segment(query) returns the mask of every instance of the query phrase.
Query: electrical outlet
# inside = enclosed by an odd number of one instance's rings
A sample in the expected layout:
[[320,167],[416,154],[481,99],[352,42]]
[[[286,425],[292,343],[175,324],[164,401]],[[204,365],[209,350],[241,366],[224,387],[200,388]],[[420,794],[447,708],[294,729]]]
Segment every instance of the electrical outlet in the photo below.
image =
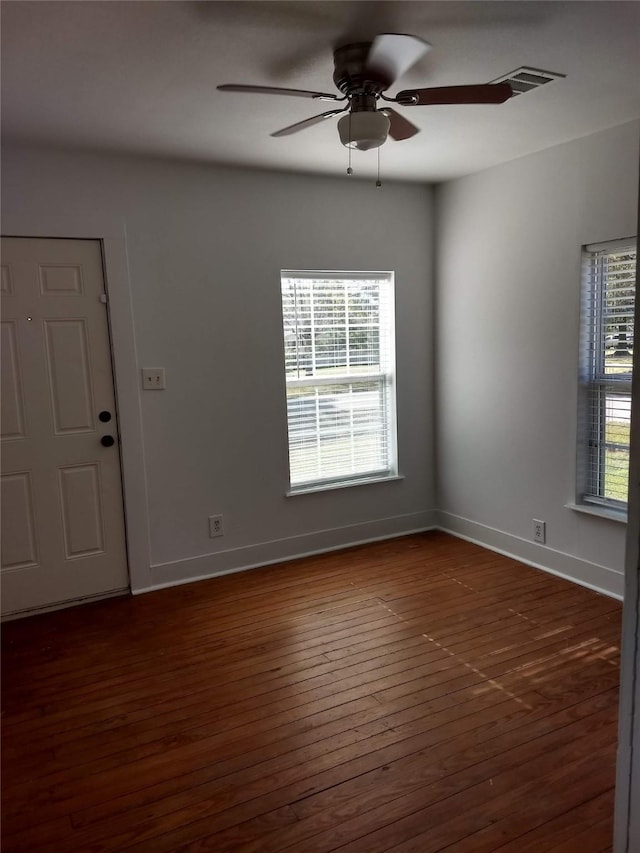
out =
[[208,517],[209,529],[209,537],[214,538],[219,537],[224,535],[223,520],[223,515],[216,515]]
[[534,541],[539,543],[544,544],[546,540],[546,522],[542,520],[533,519],[533,537]]
[[166,388],[165,379],[165,368],[142,368],[142,382],[144,390],[163,390]]

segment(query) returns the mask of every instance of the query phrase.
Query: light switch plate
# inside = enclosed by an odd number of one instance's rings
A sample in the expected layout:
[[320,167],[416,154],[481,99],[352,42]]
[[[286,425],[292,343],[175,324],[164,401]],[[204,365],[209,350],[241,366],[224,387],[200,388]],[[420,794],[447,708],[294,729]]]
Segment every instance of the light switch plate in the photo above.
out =
[[142,368],[142,382],[144,390],[163,390],[166,388],[165,379],[165,368]]

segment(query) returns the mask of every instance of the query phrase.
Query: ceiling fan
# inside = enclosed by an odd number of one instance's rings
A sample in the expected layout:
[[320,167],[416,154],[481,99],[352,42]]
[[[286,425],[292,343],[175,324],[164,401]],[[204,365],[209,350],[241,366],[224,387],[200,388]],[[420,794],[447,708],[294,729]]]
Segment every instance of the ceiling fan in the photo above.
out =
[[417,36],[387,33],[376,36],[372,42],[348,44],[334,50],[334,68],[333,81],[343,96],[321,92],[279,87],[226,84],[216,87],[222,91],[303,97],[319,101],[346,102],[345,106],[333,109],[288,126],[271,134],[276,137],[289,135],[344,113],[338,124],[340,140],[346,147],[364,150],[378,147],[384,143],[388,136],[397,141],[412,138],[420,129],[391,107],[378,105],[379,100],[405,107],[445,104],[499,104],[509,99],[514,94],[509,83],[502,83],[409,89],[398,92],[393,98],[384,93],[419,60],[427,53],[432,45]]

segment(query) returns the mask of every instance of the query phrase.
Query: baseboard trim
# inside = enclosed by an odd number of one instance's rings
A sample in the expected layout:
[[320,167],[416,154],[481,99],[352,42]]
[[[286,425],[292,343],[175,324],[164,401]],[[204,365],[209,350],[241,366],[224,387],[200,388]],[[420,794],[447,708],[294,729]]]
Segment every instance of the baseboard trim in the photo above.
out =
[[[235,573],[416,533],[439,530],[616,599],[624,600],[624,573],[521,538],[505,532],[444,511],[426,510],[421,512],[385,518],[359,524],[343,526],[222,551],[189,559],[151,565],[152,584],[131,589],[131,594],[136,595]],[[127,594],[130,590],[118,590],[24,611],[3,614],[0,621],[7,621]]]
[[438,529],[518,561],[619,600],[624,600],[624,574],[601,565],[584,560],[546,546],[538,544],[490,527],[450,513],[438,511],[436,515]]
[[151,565],[152,585],[131,589],[134,595],[240,572],[378,541],[437,529],[528,565],[619,600],[624,598],[624,574],[603,566],[533,542],[450,513],[431,510],[351,525],[343,526],[222,551],[188,559]]
[[185,584],[260,567],[284,562],[364,544],[435,529],[435,510],[426,510],[421,512],[384,518],[368,522],[317,531],[313,533],[273,540],[243,547],[230,549],[189,559],[151,565],[151,574],[154,582],[149,586],[132,589],[132,593],[136,595],[168,587]]

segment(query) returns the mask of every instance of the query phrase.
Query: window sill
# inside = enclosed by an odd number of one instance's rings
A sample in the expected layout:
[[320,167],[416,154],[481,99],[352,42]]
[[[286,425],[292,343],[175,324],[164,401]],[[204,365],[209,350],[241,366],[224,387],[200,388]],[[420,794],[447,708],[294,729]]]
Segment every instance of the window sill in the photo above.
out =
[[318,492],[335,490],[377,483],[404,480],[404,475],[393,475],[391,476],[385,476],[366,478],[350,481],[336,482],[325,484],[319,484],[290,489],[285,493],[286,497],[294,497],[300,495],[309,494]]
[[569,503],[564,506],[574,511],[622,523],[627,523],[627,512],[622,510],[616,510],[591,504],[579,504]]

